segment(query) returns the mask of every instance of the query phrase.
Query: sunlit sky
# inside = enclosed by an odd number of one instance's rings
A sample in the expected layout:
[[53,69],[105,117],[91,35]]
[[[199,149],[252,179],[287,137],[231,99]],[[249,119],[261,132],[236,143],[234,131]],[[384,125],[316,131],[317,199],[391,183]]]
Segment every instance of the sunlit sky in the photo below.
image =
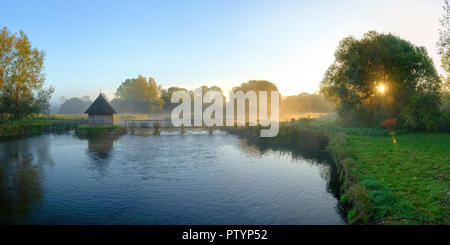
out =
[[59,104],[61,96],[70,97],[87,95],[94,97],[100,89],[112,99],[115,89],[126,79],[141,75],[154,77],[164,88],[176,85],[192,89],[201,85],[216,85],[227,91],[247,80],[269,80],[277,85],[282,95],[290,95],[317,91],[325,70],[333,62],[335,50],[339,41],[350,34],[359,38],[366,32],[372,30],[399,35],[417,45],[425,46],[438,68],[440,63],[436,47],[443,0],[384,0],[364,1],[360,0],[330,1],[263,1],[228,0],[188,1],[113,1],[109,0],[71,1],[19,1],[1,0],[0,26],[6,26],[12,32],[23,30],[32,41],[32,45],[46,52],[45,67],[46,85],[56,88],[51,102]]

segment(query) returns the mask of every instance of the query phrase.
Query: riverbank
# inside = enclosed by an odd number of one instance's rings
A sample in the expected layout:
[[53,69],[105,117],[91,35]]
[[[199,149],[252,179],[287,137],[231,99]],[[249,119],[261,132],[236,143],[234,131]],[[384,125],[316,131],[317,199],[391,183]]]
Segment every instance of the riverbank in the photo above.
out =
[[30,121],[28,121],[24,122],[24,121],[9,123],[4,123],[0,124],[0,139],[8,138],[12,137],[27,136],[33,135],[42,134],[46,128],[50,126],[52,123],[48,121],[34,120]]
[[[109,127],[90,127],[86,125],[88,122],[87,115],[81,114],[70,115],[56,114],[51,116],[43,115],[37,115],[31,118],[22,119],[17,121],[7,122],[0,123],[0,140],[11,138],[38,135],[47,132],[52,133],[56,133],[73,130],[76,130],[80,136],[85,137],[104,135],[118,135],[126,133],[126,129],[124,127],[116,125]],[[121,114],[117,116],[115,114],[115,121],[120,122],[126,119],[140,119],[147,115],[135,114]]]
[[287,147],[296,148],[300,150],[305,152],[318,151],[326,151],[329,144],[329,137],[324,131],[312,129],[307,129],[293,125],[282,124],[280,128],[279,132],[276,137],[264,138],[260,137],[260,127],[232,127],[227,129],[227,131],[233,134],[252,140],[256,141],[260,144],[265,144],[269,146]]
[[230,132],[246,137],[253,138],[268,145],[284,146],[300,148],[307,151],[316,150],[328,150],[335,160],[340,175],[341,187],[340,205],[347,213],[347,220],[349,224],[450,224],[450,212],[449,208],[450,190],[450,134],[446,133],[414,133],[400,130],[396,131],[397,144],[394,144],[388,130],[377,128],[345,128],[327,119],[302,119],[297,121],[281,124],[278,136],[273,138],[258,138],[258,128],[248,129],[235,129]]
[[391,137],[361,136],[338,134],[332,134],[329,148],[340,170],[340,176],[342,184],[342,194],[340,200],[341,205],[348,210],[347,220],[351,224],[449,224],[450,211],[449,207],[450,165],[450,134],[444,133],[415,133],[397,136],[397,144],[393,144]]
[[40,116],[36,116],[36,117],[24,119],[16,121],[0,123],[0,139],[4,139],[18,137],[29,136],[41,134],[45,132],[61,132],[70,130],[74,130],[78,125],[82,124],[87,123],[87,118],[77,117],[66,117]]

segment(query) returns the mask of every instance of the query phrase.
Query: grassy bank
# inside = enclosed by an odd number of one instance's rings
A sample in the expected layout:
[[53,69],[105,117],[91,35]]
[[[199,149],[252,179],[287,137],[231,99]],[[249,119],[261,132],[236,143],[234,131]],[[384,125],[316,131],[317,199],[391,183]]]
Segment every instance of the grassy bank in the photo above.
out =
[[126,133],[126,128],[123,126],[118,125],[108,126],[94,126],[84,125],[80,125],[76,128],[76,132],[78,136],[83,137],[92,137],[101,136],[116,135],[120,135]]
[[320,150],[327,149],[335,160],[342,184],[340,202],[341,207],[347,211],[347,219],[350,224],[450,224],[450,133],[417,133],[400,130],[396,131],[397,144],[394,144],[388,130],[381,128],[353,128],[343,127],[328,117],[318,119],[303,119],[281,124],[278,136],[271,138],[259,138],[259,128],[234,128],[230,132],[249,138],[253,138],[268,145],[296,147],[303,151]]
[[[27,118],[15,121],[0,122],[0,139],[12,138],[17,137],[37,135],[46,132],[60,132],[70,130],[76,130],[79,125],[87,124],[87,114],[53,114],[51,115],[35,115],[31,118]],[[131,120],[148,119],[148,115],[144,114],[114,114],[114,123],[119,124],[126,120]],[[114,126],[113,128],[93,129],[82,129],[83,134],[90,135],[94,135],[106,133],[122,133],[123,130],[119,130],[120,126]]]
[[296,148],[306,152],[315,151],[325,151],[329,143],[328,137],[326,133],[322,131],[318,130],[311,129],[307,129],[293,125],[287,125],[285,124],[280,127],[278,135],[274,137],[267,138],[263,138],[259,137],[261,128],[259,127],[235,127],[226,129],[231,133],[257,141],[260,144],[265,144],[269,146]]
[[394,144],[388,130],[381,128],[359,128],[343,127],[329,116],[317,119],[302,119],[287,124],[306,130],[318,130],[324,132],[329,136],[330,142],[328,149],[333,156],[339,170],[342,185],[341,206],[348,211],[347,219],[350,224],[450,224],[449,202],[450,196],[450,133],[417,133],[404,130],[395,130],[397,144]]
[[335,157],[337,163],[341,170],[341,179],[344,183],[341,204],[349,210],[347,218],[349,223],[420,224],[450,224],[450,218],[449,206],[450,166],[450,134],[424,133],[416,133],[412,134],[402,135],[397,137],[398,144],[393,144],[392,139],[388,137],[362,136],[335,134],[331,136],[331,143],[329,148]]
[[[115,114],[113,115],[115,124],[121,124],[126,120],[143,120],[151,118],[161,118],[160,114],[156,115],[140,114],[124,113],[120,113],[122,114]],[[46,116],[40,116],[43,117],[48,118],[56,120],[78,120],[82,119],[87,120],[88,116],[87,114],[53,114],[49,116],[45,115]]]
[[22,136],[25,136],[41,134],[50,126],[51,126],[52,122],[44,120],[28,120],[26,121],[22,120],[20,121],[8,123],[1,123],[0,126],[0,139],[7,138]]
[[34,116],[36,117],[22,119],[17,121],[9,121],[0,123],[0,139],[11,138],[16,137],[29,136],[41,134],[45,132],[57,132],[75,129],[77,125],[87,122],[87,119],[83,118],[69,117],[71,118],[57,118],[45,116]]

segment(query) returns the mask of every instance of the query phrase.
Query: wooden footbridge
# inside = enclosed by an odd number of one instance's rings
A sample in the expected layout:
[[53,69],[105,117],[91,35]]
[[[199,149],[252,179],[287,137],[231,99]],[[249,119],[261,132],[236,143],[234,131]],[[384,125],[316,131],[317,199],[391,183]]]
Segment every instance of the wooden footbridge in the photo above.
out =
[[170,120],[125,120],[125,124],[124,126],[128,128],[174,128],[174,127]]
[[[226,126],[225,127],[226,123],[224,120],[223,125],[225,126],[207,126],[202,123],[201,122],[202,126],[194,126],[200,124],[200,123],[195,124],[193,120],[190,126],[184,126],[186,125],[178,126],[174,126],[171,121],[171,120],[164,119],[158,120],[155,119],[151,120],[125,120],[123,125],[127,128],[132,129],[156,129],[160,130],[167,129],[180,129],[182,134],[186,129],[202,129],[207,130],[211,133],[215,130],[226,129],[224,128],[236,127],[234,126]],[[236,125],[236,121],[235,119],[233,125]]]

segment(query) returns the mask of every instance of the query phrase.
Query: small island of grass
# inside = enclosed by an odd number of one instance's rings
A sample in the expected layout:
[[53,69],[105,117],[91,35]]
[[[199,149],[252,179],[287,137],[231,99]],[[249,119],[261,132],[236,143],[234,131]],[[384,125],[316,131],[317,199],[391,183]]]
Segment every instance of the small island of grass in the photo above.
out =
[[116,135],[121,135],[126,133],[126,129],[125,127],[120,125],[106,126],[97,126],[83,125],[79,125],[76,129],[76,133],[78,136],[85,137],[101,136]]

